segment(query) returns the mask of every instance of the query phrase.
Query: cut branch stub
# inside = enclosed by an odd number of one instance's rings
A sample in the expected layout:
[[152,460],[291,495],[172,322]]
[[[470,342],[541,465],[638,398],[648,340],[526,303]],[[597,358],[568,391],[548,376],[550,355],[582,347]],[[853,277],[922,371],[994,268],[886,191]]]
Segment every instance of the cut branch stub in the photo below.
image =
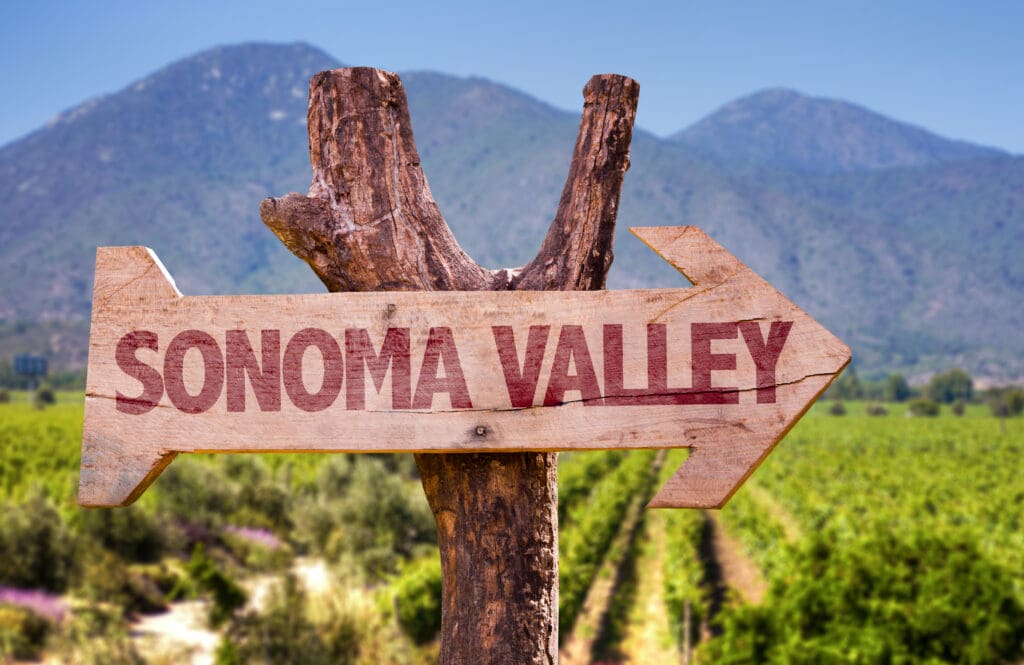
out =
[[640,86],[632,79],[616,75],[593,76],[584,88],[584,110],[569,172],[556,215],[538,255],[525,267],[514,281],[514,288],[526,290],[602,290],[613,257],[612,247],[620,194],[625,172],[629,166],[629,151]]
[[[293,253],[307,262],[331,291],[440,290],[594,290],[603,288],[611,260],[616,214],[629,151],[639,87],[634,80],[618,75],[593,76],[584,89],[585,103],[572,162],[556,216],[536,258],[519,272],[481,268],[460,248],[431,195],[414,142],[405,93],[398,75],[374,69],[354,68],[322,72],[311,79],[308,120],[313,179],[307,196],[296,194],[263,200],[259,209],[265,223]],[[458,455],[420,454],[416,456],[425,492],[438,524],[443,580],[443,603],[440,664],[481,663],[556,663],[558,647],[557,455],[551,452]]]
[[265,199],[259,208],[265,223],[293,253],[307,262],[331,291],[404,290],[487,290],[507,282],[507,277],[480,267],[463,252],[445,222],[429,190],[415,146],[405,93],[398,75],[366,67],[321,72],[311,79],[308,121],[313,179],[307,196],[291,194],[280,199]]

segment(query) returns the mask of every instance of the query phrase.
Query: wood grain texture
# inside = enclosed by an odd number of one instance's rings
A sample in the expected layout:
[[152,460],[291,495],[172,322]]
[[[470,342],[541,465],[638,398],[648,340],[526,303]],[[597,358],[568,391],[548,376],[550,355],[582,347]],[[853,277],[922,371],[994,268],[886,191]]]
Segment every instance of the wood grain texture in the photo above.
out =
[[[690,459],[650,504],[656,507],[717,507],[724,502],[850,359],[848,348],[695,226],[632,229],[636,235],[695,282],[693,288],[586,292],[374,292],[312,295],[185,297],[176,292],[155,256],[143,248],[103,248],[99,251],[87,391],[86,434],[101,441],[131,441],[136,455],[102,468],[120,467],[107,495],[83,468],[83,502],[120,503],[138,493],[124,482],[133,463],[138,481],[153,479],[152,468],[175,453],[251,451],[440,452],[550,451],[616,448],[692,447]],[[276,406],[269,410],[258,399],[252,374],[239,373],[233,380],[245,410],[231,410],[223,367],[214,381],[208,375],[210,365],[194,347],[175,363],[170,347],[184,331],[202,331],[216,344],[215,362],[223,364],[244,356],[227,343],[231,335],[246,337],[254,363],[282,367],[276,379]],[[155,348],[137,348],[133,357],[163,375],[164,386],[150,409],[141,414],[119,412],[118,397],[138,398],[142,386],[117,359],[119,344],[136,330],[152,334]],[[290,377],[300,376],[305,395],[323,390],[326,354],[312,349],[288,366],[289,347],[308,330],[318,330],[338,357],[336,390],[312,412],[286,388]],[[755,325],[756,339],[768,339],[774,323],[790,325],[767,385],[748,342],[736,327]],[[706,344],[723,367],[704,371],[710,382],[702,387],[696,325],[725,326],[726,334]],[[370,370],[391,331],[407,331],[406,370],[401,374],[393,358]],[[454,392],[446,389],[427,395],[422,386],[453,374],[455,358],[469,404],[459,404]],[[429,363],[432,331],[450,330],[450,357]],[[350,331],[364,331],[374,356],[357,356],[346,342],[358,337]],[[218,391],[200,413],[186,412],[209,383]],[[270,362],[263,354],[262,331],[274,331],[280,340]],[[176,399],[169,374],[179,371],[187,394]],[[571,340],[576,340],[571,367],[557,367]],[[533,382],[520,380],[532,354],[536,364]],[[592,393],[574,377],[593,374]],[[560,392],[552,390],[566,376],[573,385]],[[662,326],[661,346],[651,335],[652,326]],[[529,388],[517,397],[512,387],[521,383]]]

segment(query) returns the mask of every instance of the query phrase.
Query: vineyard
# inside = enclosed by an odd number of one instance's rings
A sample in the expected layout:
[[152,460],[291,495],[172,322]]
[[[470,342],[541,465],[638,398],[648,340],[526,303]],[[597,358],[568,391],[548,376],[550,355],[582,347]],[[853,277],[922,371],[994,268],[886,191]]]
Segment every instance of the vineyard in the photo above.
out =
[[[1019,663],[1024,657],[1024,487],[1021,481],[1024,423],[1021,418],[996,419],[972,405],[963,417],[905,418],[898,405],[881,418],[854,404],[843,417],[828,415],[827,405],[816,406],[721,512],[642,510],[642,505],[685,459],[686,450],[563,454],[559,470],[560,631],[563,663],[900,663]],[[133,508],[82,511],[74,504],[81,436],[81,395],[68,393],[41,411],[23,399],[0,408],[0,654],[78,663],[427,663],[436,660],[441,588],[434,525],[409,455],[181,456]],[[189,654],[154,648],[133,636],[142,617],[192,602],[198,607],[214,648]],[[327,581],[315,586],[300,574],[314,562],[326,562]],[[737,567],[764,588],[753,595]]]

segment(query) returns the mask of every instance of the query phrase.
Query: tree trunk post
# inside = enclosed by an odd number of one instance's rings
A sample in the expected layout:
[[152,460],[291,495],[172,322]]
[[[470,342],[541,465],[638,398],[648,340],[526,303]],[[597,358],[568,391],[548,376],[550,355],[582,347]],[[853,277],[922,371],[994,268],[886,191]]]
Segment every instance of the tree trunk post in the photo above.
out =
[[[626,169],[639,88],[634,80],[618,75],[594,75],[584,89],[584,108],[570,170],[556,214],[538,255],[521,270],[488,270],[476,264],[458,245],[431,194],[416,151],[404,89],[398,75],[369,67],[323,71],[311,79],[308,120],[313,178],[308,194],[265,199],[259,208],[264,222],[295,255],[307,262],[331,291],[440,290],[595,290],[603,288],[611,262],[614,228],[622,182]],[[558,661],[558,576],[557,453],[417,454],[416,459],[425,492],[438,526],[443,583],[441,665],[526,663],[552,665]]]

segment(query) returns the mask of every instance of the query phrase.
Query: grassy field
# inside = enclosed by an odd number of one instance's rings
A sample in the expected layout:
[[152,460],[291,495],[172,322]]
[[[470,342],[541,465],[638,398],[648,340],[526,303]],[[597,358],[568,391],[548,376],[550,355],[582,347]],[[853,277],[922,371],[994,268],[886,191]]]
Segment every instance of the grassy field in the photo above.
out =
[[[1024,418],[994,419],[983,405],[968,405],[964,416],[908,417],[905,405],[889,404],[887,416],[868,416],[867,404],[850,402],[843,416],[829,415],[829,403],[818,403],[712,522],[700,511],[667,511],[625,519],[636,493],[650,494],[686,457],[676,450],[662,464],[648,451],[566,454],[560,464],[562,643],[585,644],[592,654],[573,653],[573,662],[650,662],[652,658],[679,658],[685,611],[697,662],[980,663],[1019,662],[1024,653],[1024,487],[1020,473],[1024,441]],[[204,598],[211,609],[210,625],[222,638],[220,662],[252,662],[273,647],[302,659],[272,662],[429,662],[435,657],[440,585],[434,528],[410,456],[292,455],[187,456],[177,459],[134,507],[112,511],[80,510],[74,502],[81,440],[82,394],[60,393],[56,404],[39,410],[25,393],[14,393],[12,403],[0,404],[0,594],[0,648],[6,654],[76,654],[77,662],[140,663],[127,634],[132,618],[182,598]],[[286,584],[267,607],[253,608],[237,595],[247,578],[286,574],[299,555],[328,561],[341,594],[361,593],[357,616],[337,609],[305,615],[303,589]],[[751,567],[769,589],[751,605],[725,567]],[[44,618],[10,594],[31,589],[64,606],[64,619]],[[283,621],[281,612],[300,612],[300,621]],[[98,638],[111,647],[97,653]]]

